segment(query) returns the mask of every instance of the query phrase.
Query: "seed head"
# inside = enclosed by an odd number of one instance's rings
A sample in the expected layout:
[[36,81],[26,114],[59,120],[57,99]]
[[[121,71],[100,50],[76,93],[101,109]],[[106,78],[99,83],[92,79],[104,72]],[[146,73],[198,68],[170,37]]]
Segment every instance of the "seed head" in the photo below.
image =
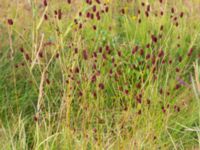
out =
[[103,83],[100,83],[99,86],[99,88],[103,90],[105,88]]
[[13,25],[14,24],[12,19],[8,19],[7,21],[9,25]]
[[43,4],[45,7],[49,4],[47,4],[47,0],[43,0]]

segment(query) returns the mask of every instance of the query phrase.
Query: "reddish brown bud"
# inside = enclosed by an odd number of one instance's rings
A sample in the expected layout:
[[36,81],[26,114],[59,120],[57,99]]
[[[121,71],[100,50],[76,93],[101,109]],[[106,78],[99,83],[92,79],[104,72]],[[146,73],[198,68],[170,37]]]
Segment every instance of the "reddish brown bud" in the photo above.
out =
[[7,21],[9,25],[13,25],[14,24],[12,19],[8,19]]

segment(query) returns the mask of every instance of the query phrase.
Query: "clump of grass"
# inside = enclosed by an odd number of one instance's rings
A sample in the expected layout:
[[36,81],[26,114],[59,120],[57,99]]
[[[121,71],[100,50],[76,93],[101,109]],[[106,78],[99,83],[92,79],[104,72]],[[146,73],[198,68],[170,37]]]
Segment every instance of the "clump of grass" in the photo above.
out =
[[[55,2],[48,0],[44,0],[40,2],[18,3],[10,11],[8,7],[8,13],[4,20],[4,24],[0,28],[3,34],[0,58],[2,74],[0,76],[0,97],[1,101],[0,118],[0,144],[5,149],[143,149],[190,149],[195,148],[199,145],[198,132],[189,132],[195,127],[199,126],[198,114],[199,110],[197,98],[192,91],[193,87],[198,91],[198,75],[197,67],[193,68],[194,61],[199,62],[199,32],[200,26],[198,21],[192,19],[193,15],[188,11],[183,2],[170,2],[162,0],[149,2],[140,2],[130,1],[124,2],[116,1],[116,3],[109,1],[90,0],[82,1],[61,1]],[[195,69],[195,81],[190,79]]]

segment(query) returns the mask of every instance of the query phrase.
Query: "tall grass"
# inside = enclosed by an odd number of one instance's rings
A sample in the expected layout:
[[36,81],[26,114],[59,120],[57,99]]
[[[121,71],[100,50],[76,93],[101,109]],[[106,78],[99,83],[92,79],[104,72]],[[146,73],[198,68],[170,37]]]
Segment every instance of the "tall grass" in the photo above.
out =
[[34,0],[28,1],[15,0],[17,1],[6,1],[1,5],[0,32],[1,36],[0,55],[0,102],[1,106],[0,113],[0,145],[2,149],[138,149],[199,149],[199,69],[200,47],[199,43],[200,37],[200,26],[198,10],[200,4],[199,0],[187,1],[173,1],[161,0],[141,1],[100,1],[96,0],[78,1],[59,1],[48,0],[38,1]]

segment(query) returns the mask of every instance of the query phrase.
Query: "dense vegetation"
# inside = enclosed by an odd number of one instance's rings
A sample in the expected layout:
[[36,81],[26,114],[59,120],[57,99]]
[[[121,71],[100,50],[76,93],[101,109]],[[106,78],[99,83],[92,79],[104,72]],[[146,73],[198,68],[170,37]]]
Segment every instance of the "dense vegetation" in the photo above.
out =
[[0,103],[0,149],[6,150],[11,149],[53,149],[57,150],[68,149],[124,149],[143,150],[199,149],[200,139],[199,125],[200,121],[200,68],[199,64],[200,54],[200,0],[187,1],[155,0],[75,0],[32,0],[28,1],[16,0],[2,0],[0,7]]

